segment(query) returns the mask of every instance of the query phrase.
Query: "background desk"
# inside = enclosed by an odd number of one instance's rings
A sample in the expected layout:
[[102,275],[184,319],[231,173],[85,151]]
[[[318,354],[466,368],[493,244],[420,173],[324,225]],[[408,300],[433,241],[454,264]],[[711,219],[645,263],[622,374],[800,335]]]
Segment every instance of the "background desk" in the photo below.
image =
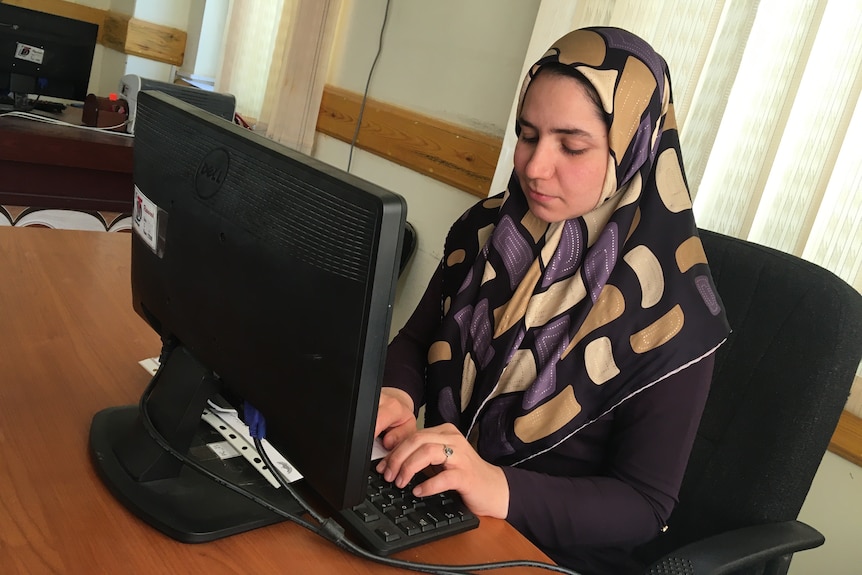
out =
[[[353,557],[295,525],[284,523],[205,544],[189,545],[176,542],[150,528],[123,508],[100,482],[88,458],[88,432],[92,415],[104,407],[135,403],[149,378],[137,362],[158,352],[159,339],[132,310],[129,283],[130,234],[0,227],[0,438],[0,571],[4,575],[77,574],[267,574],[310,573],[342,574],[393,573],[397,571]],[[482,562],[509,559],[548,560],[505,521],[483,519],[479,529],[403,553],[400,558],[437,563]]]
[[[102,217],[108,228],[117,215],[131,213],[133,193],[132,169],[133,165],[133,138],[121,135],[80,129],[5,116],[0,118],[0,206],[10,206],[4,210],[16,220],[22,208],[61,209],[92,213],[111,213]],[[81,124],[81,109],[69,107],[59,118],[73,124]]]

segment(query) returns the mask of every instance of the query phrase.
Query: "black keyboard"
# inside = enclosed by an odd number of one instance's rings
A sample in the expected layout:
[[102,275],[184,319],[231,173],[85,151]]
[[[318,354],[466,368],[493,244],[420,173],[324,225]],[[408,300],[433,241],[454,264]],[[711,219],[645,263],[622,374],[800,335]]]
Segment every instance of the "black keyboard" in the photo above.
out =
[[387,555],[476,528],[479,524],[478,518],[467,509],[457,492],[452,491],[425,497],[415,497],[411,492],[414,486],[428,478],[423,474],[418,474],[402,489],[384,480],[372,467],[368,479],[366,500],[358,505],[339,512],[340,521],[358,540],[365,548],[379,555]]
[[[62,113],[66,108],[65,104],[58,102],[40,100],[28,99],[26,106],[27,108],[57,114]],[[0,95],[0,110],[6,111],[10,111],[14,110],[14,98],[4,95]]]
[[32,105],[33,109],[50,113],[56,114],[60,114],[66,109],[66,105],[62,103],[57,102],[43,101],[39,100],[35,101],[31,100],[30,103]]

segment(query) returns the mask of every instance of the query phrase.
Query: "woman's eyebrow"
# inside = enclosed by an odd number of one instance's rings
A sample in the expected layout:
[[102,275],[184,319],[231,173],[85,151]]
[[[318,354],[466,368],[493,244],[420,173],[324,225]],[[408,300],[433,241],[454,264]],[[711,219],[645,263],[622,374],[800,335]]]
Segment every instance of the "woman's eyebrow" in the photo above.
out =
[[[593,134],[585,130],[578,128],[552,128],[549,132],[556,134],[571,135],[580,137],[593,138]],[[518,121],[521,125],[536,131],[538,131],[535,125],[526,120],[521,116]]]

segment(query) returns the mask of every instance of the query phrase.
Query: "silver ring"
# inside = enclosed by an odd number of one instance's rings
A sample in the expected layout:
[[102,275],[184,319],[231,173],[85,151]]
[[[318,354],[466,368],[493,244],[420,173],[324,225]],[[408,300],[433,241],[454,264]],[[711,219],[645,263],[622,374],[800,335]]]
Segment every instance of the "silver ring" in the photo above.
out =
[[448,458],[454,454],[454,450],[450,447],[444,444],[443,447],[443,451],[446,458],[448,461]]

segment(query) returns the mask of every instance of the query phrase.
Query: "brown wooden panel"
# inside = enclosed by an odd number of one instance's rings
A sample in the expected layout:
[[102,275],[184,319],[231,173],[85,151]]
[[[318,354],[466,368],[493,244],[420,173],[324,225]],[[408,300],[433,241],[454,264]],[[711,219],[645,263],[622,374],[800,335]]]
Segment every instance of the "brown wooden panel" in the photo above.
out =
[[[418,172],[480,197],[487,197],[502,143],[500,138],[409,111],[392,105],[368,99],[366,104],[356,146]],[[317,124],[317,131],[349,143],[352,139],[362,99],[361,95],[337,87],[327,86],[324,91]]]
[[128,26],[124,52],[151,60],[182,66],[187,35],[184,31],[174,28],[154,24],[135,18],[128,20]]
[[835,432],[830,443],[829,450],[858,465],[862,466],[862,419],[854,415],[848,411],[844,411],[842,414]]
[[125,52],[125,48],[130,17],[126,15],[115,12],[106,12],[104,20],[104,25],[100,28],[101,43],[108,48],[122,52]]

